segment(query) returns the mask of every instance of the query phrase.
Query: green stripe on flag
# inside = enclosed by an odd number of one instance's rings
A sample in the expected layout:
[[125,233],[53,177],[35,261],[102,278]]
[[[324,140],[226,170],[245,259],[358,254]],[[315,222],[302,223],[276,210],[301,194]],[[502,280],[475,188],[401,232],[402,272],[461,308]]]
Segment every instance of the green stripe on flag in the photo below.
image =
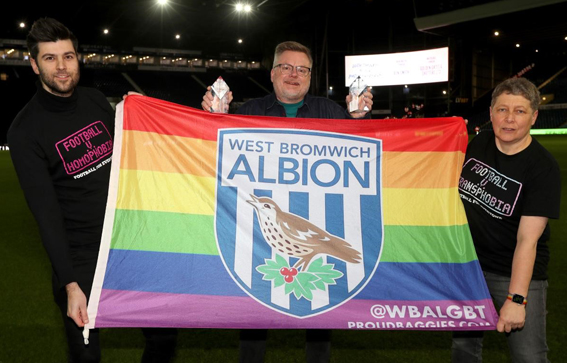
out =
[[148,251],[218,255],[214,231],[214,216],[164,212],[116,209],[111,248],[116,249]]
[[[214,216],[164,212],[127,210],[117,209],[115,217],[115,223],[111,248],[116,249],[180,253],[188,253],[210,255],[218,255],[217,247],[214,232]],[[392,226],[388,225],[383,228],[385,232],[384,245],[381,258],[381,262],[428,263],[465,263],[477,259],[471,239],[468,225],[452,226]]]
[[429,263],[466,263],[477,259],[467,223],[466,225],[448,226],[385,226],[384,246],[382,251],[381,262],[401,262],[408,263],[412,262]]

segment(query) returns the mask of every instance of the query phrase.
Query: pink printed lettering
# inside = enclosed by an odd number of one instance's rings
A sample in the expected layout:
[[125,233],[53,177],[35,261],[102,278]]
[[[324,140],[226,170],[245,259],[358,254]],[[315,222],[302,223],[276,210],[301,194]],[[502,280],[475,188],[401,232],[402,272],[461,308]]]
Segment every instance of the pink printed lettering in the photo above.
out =
[[[112,153],[112,138],[105,125],[101,121],[97,121],[70,135],[64,139],[56,143],[56,147],[65,167],[66,172],[71,175],[79,172],[92,165],[100,162],[102,158],[106,157]],[[92,168],[90,170],[95,171],[99,168]]]

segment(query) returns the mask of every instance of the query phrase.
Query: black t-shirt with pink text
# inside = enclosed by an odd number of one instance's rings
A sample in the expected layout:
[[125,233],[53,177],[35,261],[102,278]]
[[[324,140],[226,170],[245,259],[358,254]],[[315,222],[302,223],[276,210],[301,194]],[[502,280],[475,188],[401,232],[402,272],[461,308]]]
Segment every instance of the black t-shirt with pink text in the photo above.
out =
[[[521,216],[539,216],[551,218],[559,218],[561,182],[558,164],[551,154],[534,138],[528,147],[515,155],[507,155],[497,150],[494,132],[488,131],[476,135],[468,146],[459,184],[459,190],[465,209],[469,225],[478,257],[483,270],[506,276],[511,276],[512,263]],[[549,251],[547,243],[551,235],[548,224],[538,242],[533,278],[537,280],[547,279],[547,265],[549,261]]]
[[55,275],[61,286],[74,280],[73,265],[80,263],[82,258],[96,256],[99,248],[107,196],[112,154],[114,123],[114,111],[102,93],[92,88],[77,87],[70,97],[59,97],[46,92],[39,83],[37,92],[12,123],[8,133],[11,156],[22,188],[28,204],[39,226],[42,241],[50,258]]

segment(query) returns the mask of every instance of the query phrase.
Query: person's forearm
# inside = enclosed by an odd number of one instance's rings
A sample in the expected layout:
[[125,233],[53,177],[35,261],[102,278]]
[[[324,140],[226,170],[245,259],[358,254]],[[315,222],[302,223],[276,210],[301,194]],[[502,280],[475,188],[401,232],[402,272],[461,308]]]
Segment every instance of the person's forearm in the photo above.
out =
[[537,250],[537,244],[547,224],[547,217],[526,216],[522,216],[520,222],[517,235],[517,242],[513,258],[511,279],[509,289],[509,293],[515,294],[519,294],[526,297],[528,292],[529,286],[533,273]]
[[51,185],[47,184],[44,188],[26,188],[24,191],[29,207],[38,225],[41,239],[48,256],[61,287],[75,280],[63,218],[61,214],[61,210],[53,189]]
[[509,293],[522,295],[522,296],[527,297],[530,282],[532,277],[536,254],[537,240],[533,241],[525,241],[518,241],[513,258],[511,278],[509,288]]

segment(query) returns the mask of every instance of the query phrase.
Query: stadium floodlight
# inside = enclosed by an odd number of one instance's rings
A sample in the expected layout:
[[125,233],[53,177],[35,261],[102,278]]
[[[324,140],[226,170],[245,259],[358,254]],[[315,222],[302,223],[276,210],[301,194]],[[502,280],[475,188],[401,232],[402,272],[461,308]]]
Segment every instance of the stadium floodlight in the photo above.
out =
[[157,0],[157,2],[158,4],[164,6],[162,5],[166,5],[168,1],[166,0]]
[[243,12],[247,13],[251,12],[252,8],[252,7],[250,4],[238,3],[236,4],[235,5],[235,10],[238,12]]

